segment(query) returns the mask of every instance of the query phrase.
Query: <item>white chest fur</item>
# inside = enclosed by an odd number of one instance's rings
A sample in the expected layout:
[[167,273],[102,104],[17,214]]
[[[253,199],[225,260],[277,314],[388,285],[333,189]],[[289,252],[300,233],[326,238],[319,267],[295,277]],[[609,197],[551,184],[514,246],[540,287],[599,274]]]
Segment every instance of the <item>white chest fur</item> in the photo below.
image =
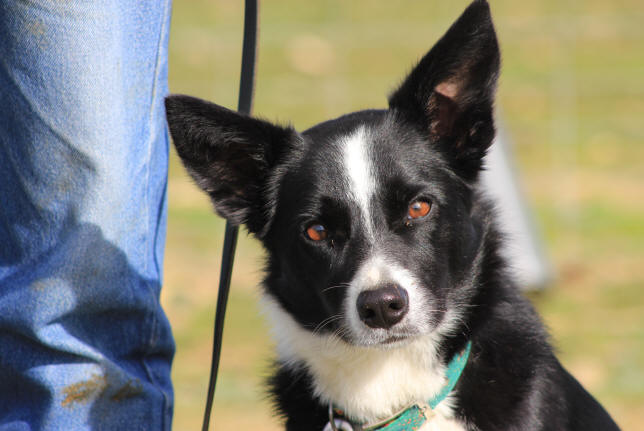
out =
[[[263,301],[264,308],[272,325],[280,359],[295,366],[304,363],[313,376],[315,395],[324,403],[331,403],[345,411],[348,416],[357,421],[365,423],[375,422],[390,416],[414,402],[429,400],[438,393],[445,383],[445,367],[436,360],[436,340],[430,335],[421,337],[402,347],[389,349],[380,349],[352,346],[335,336],[315,334],[303,329],[271,298],[265,297]],[[435,416],[423,426],[422,431],[445,430],[464,430],[464,426],[454,419],[450,399],[446,398],[434,411]]]
[[447,418],[439,414],[437,414],[432,420],[427,422],[421,427],[419,431],[466,431],[465,425],[460,421],[456,419],[452,418]]

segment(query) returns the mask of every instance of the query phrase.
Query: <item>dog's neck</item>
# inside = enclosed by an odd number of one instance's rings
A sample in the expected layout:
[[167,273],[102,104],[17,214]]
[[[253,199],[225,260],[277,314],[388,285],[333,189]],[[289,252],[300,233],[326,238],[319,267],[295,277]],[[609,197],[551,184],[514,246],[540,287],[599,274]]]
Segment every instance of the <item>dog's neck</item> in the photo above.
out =
[[[300,327],[290,315],[273,299],[264,296],[263,307],[272,326],[280,361],[288,367],[305,367],[312,377],[314,393],[323,404],[331,403],[342,410],[353,420],[364,423],[373,422],[389,417],[401,409],[415,402],[426,401],[437,395],[446,383],[446,366],[439,358],[438,349],[442,331],[419,337],[401,346],[387,349],[353,346],[336,336],[325,334],[314,334]],[[439,413],[446,417],[452,416],[449,396],[440,406]]]

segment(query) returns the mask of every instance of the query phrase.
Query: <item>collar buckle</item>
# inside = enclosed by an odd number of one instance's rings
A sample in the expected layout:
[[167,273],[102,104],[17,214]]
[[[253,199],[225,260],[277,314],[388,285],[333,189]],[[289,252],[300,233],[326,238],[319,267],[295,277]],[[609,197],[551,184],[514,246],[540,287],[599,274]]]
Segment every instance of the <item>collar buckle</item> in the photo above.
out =
[[335,415],[334,409],[332,403],[329,403],[328,414],[329,420],[322,431],[363,431],[363,428],[359,425],[355,425],[351,423],[344,419],[334,417]]

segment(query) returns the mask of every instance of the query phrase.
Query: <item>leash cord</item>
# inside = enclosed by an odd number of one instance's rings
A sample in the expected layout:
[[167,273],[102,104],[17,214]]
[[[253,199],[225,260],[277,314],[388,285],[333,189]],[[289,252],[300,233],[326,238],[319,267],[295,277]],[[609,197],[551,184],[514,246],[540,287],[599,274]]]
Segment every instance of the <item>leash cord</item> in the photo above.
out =
[[[233,226],[230,222],[226,222],[219,286],[215,317],[212,358],[207,398],[203,422],[202,431],[208,431],[209,427],[221,351],[226,307],[229,293],[235,252],[239,230],[238,226]],[[238,112],[247,115],[251,113],[252,108],[257,47],[258,21],[258,0],[245,0],[244,27],[239,97],[238,102]]]

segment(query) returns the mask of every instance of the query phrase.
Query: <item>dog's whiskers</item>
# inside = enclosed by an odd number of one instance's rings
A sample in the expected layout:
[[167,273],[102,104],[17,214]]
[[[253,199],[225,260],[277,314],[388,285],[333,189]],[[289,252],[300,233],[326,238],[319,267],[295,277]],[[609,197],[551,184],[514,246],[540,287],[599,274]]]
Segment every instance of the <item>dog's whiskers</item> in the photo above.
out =
[[343,287],[348,288],[350,285],[350,283],[348,283],[344,282],[346,283],[341,283],[323,288],[321,291],[321,293],[325,293],[331,290]]
[[329,348],[333,348],[342,341],[344,340],[344,336],[349,330],[348,328],[343,326],[338,328],[330,334],[330,336],[327,340],[327,347]]
[[314,333],[312,334],[317,334],[327,325],[335,321],[341,320],[343,316],[341,312],[340,314],[333,315],[325,319],[316,326],[312,332]]

